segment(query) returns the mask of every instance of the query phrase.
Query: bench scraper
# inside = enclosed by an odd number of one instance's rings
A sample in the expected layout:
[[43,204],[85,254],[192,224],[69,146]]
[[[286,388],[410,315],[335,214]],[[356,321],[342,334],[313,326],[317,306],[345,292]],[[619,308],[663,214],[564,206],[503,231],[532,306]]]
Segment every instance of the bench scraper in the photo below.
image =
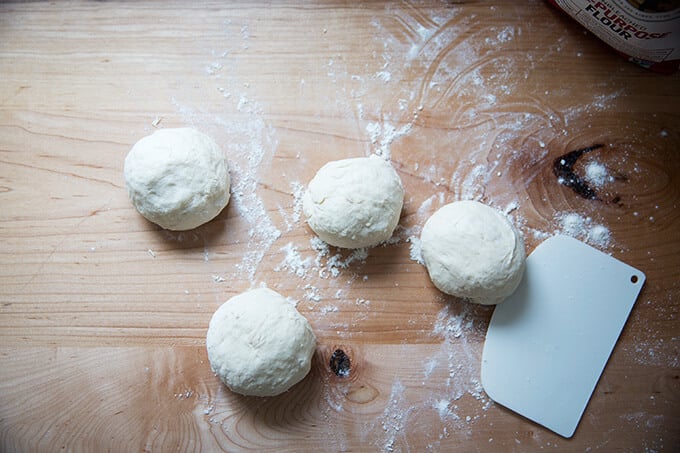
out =
[[571,237],[555,236],[541,243],[527,259],[523,279],[516,291],[508,299],[496,306],[489,325],[483,351],[481,374],[483,388],[491,399],[567,438],[573,435],[600,376],[626,321],[645,280],[645,275],[638,270]]

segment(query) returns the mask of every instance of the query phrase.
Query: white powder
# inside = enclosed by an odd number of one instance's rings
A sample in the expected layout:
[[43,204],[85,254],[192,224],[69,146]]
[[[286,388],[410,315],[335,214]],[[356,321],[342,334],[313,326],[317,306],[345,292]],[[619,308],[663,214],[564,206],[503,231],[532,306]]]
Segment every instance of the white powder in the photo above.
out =
[[585,217],[575,213],[558,213],[555,217],[559,224],[560,228],[554,233],[567,235],[601,248],[605,248],[609,246],[611,242],[611,235],[609,229],[603,225],[595,223],[590,217]]
[[316,287],[309,284],[304,286],[305,293],[304,297],[309,301],[314,302],[320,302],[322,299],[319,288]]
[[298,182],[294,181],[290,183],[292,188],[292,192],[294,197],[293,216],[293,222],[296,223],[300,222],[303,206],[303,196],[305,192],[305,186]]
[[[445,399],[441,399],[434,402],[433,407],[437,412],[439,416],[442,421],[453,420],[460,420],[460,417],[457,413],[458,406],[454,404],[452,405],[449,400]],[[469,415],[466,419],[469,423]]]
[[391,79],[391,73],[383,70],[376,73],[374,77],[386,83],[390,81]]
[[424,261],[422,255],[421,241],[419,236],[410,236],[407,240],[410,244],[409,252],[410,259],[420,264],[424,265]]
[[589,228],[586,240],[590,243],[598,246],[605,247],[610,243],[611,236],[609,229],[602,225],[595,225]]
[[613,180],[609,175],[605,166],[597,162],[592,161],[588,163],[585,168],[586,174],[585,179],[591,184],[597,187],[602,187],[604,184]]
[[575,213],[564,213],[557,216],[559,221],[562,233],[570,236],[577,237],[587,235],[586,223],[591,219],[587,219]]
[[[431,358],[425,362],[424,374],[428,376],[436,369],[441,366],[447,367],[448,375],[446,382],[446,396],[449,401],[458,400],[467,394],[481,402],[481,409],[485,410],[492,404],[484,392],[479,379],[481,371],[481,349],[485,333],[484,326],[476,325],[473,310],[486,308],[473,307],[468,302],[455,306],[450,302],[445,304],[438,314],[433,331],[434,336],[443,338],[441,349]],[[436,360],[433,366],[432,360]]]
[[339,310],[338,306],[330,305],[329,306],[325,306],[323,307],[319,310],[321,314],[325,314],[333,312],[338,312]]
[[378,420],[383,432],[376,445],[384,451],[395,451],[395,443],[398,437],[402,438],[406,436],[405,427],[410,413],[412,409],[405,401],[404,394],[405,388],[399,379],[395,379],[392,385],[388,402],[381,416]]
[[417,211],[418,216],[420,220],[425,220],[432,212],[432,206],[438,195],[434,194],[422,202]]
[[[350,251],[341,251],[332,255],[330,246],[315,236],[310,241],[310,247],[301,248],[290,242],[278,250],[283,253],[283,259],[272,269],[276,272],[288,272],[304,282],[304,286],[300,285],[304,291],[304,298],[312,302],[318,302],[325,297],[341,298],[344,293],[342,288],[338,289],[331,295],[324,295],[321,288],[314,285],[316,279],[338,279],[344,271],[353,265],[364,263],[368,255],[367,249],[358,249]],[[356,304],[368,306],[370,301],[363,299],[357,299]],[[330,309],[321,309],[322,314],[329,313]],[[355,279],[354,275],[347,284]],[[326,285],[319,285],[326,288]]]
[[218,62],[213,62],[211,63],[205,67],[205,73],[209,75],[213,75],[221,70],[223,66]]
[[274,271],[279,272],[286,269],[299,278],[306,278],[308,272],[312,267],[314,263],[311,257],[303,258],[300,253],[298,247],[292,243],[288,243],[279,250],[285,252],[285,257],[274,269]]
[[[486,164],[479,164],[470,169],[461,167],[455,171],[451,179],[451,185],[456,188],[456,199],[465,200],[479,200],[483,197],[484,189],[488,183],[491,175]],[[462,170],[466,176],[462,180],[459,176]],[[462,183],[457,182],[462,181]]]
[[380,156],[387,160],[391,160],[391,146],[394,141],[407,135],[411,130],[413,125],[412,121],[399,127],[397,127],[389,122],[387,119],[383,119],[382,122],[367,123],[366,130],[369,135],[371,143],[374,145],[374,153]]
[[639,313],[653,312],[656,319],[675,319],[676,313],[672,307],[678,291],[669,287],[665,293],[646,301],[638,300],[637,305],[644,305],[644,310],[634,310],[629,321],[641,326],[642,330],[634,334],[632,344],[621,344],[621,348],[626,354],[629,361],[645,366],[653,366],[671,368],[680,368],[680,356],[676,353],[680,345],[680,336],[673,336],[669,338],[664,338],[660,331],[652,328],[650,324],[646,323],[647,317]]
[[[454,338],[459,338],[463,332],[463,324],[465,320],[465,313],[454,315],[450,306],[446,305],[438,314],[436,322],[434,326],[433,333],[438,336],[443,336],[446,340],[450,340]],[[468,324],[472,321],[468,320]]]
[[514,27],[510,26],[506,26],[498,32],[496,38],[496,42],[492,44],[506,43],[514,39],[515,35],[515,31]]
[[329,245],[316,236],[310,240],[311,248],[317,252],[315,262],[315,267],[318,271],[319,277],[326,278],[330,275],[332,277],[339,277],[341,269],[346,269],[354,263],[364,263],[368,255],[368,249],[362,248],[353,250],[345,257],[342,252],[331,255]]
[[257,269],[266,252],[270,247],[281,235],[280,230],[274,225],[265,208],[263,201],[257,194],[256,189],[257,185],[254,173],[257,167],[253,166],[244,173],[238,166],[234,169],[237,176],[235,185],[232,191],[232,199],[239,213],[251,226],[248,235],[247,249],[243,256],[241,263],[236,266],[240,272],[247,275],[250,281],[254,282]]
[[284,206],[278,205],[278,211],[286,226],[286,232],[292,231],[300,222],[302,214],[302,200],[306,189],[302,184],[296,181],[290,182],[291,192],[293,199],[293,211],[292,216]]

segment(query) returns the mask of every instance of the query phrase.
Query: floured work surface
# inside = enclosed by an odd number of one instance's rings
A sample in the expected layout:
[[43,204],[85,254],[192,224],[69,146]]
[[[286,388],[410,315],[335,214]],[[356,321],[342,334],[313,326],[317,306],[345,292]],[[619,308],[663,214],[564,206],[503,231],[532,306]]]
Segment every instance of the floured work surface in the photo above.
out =
[[[535,1],[519,6],[504,3],[325,5],[276,4],[92,3],[0,4],[0,178],[0,257],[0,440],[3,450],[123,450],[304,449],[411,451],[451,449],[497,451],[545,448],[667,451],[679,444],[678,323],[680,231],[679,203],[680,84],[677,76],[661,77],[625,62],[546,3]],[[648,278],[574,437],[568,441],[492,403],[480,387],[481,352],[491,310],[443,296],[433,288],[419,259],[418,238],[423,223],[441,204],[460,199],[477,199],[505,211],[523,232],[529,252],[555,232],[573,236],[643,271]],[[231,395],[209,371],[204,337],[211,314],[228,297],[262,283],[298,300],[298,309],[310,320],[319,340],[311,374],[285,395],[267,400]],[[216,220],[191,232],[163,232],[137,214],[124,192],[122,160],[134,142],[160,127],[192,126],[212,136],[227,152],[233,180],[232,202]],[[302,221],[300,201],[305,184],[326,161],[371,153],[390,157],[406,188],[405,208],[394,240],[384,247],[348,253],[320,245]],[[349,376],[336,376],[328,364],[338,348],[350,359]],[[344,362],[334,355],[334,370],[345,375]]]

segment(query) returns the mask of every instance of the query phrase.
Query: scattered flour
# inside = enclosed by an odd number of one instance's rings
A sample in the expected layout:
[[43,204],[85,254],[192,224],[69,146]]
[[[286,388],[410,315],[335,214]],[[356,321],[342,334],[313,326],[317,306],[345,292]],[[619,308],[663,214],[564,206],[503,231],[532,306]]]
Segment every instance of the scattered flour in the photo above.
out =
[[410,236],[407,240],[410,244],[410,259],[420,264],[424,265],[424,261],[422,255],[421,241],[419,236]]
[[394,141],[409,134],[413,126],[412,121],[399,127],[397,127],[384,119],[380,122],[367,123],[366,130],[369,135],[370,140],[374,147],[374,153],[380,156],[387,160],[391,160],[391,146]]
[[286,209],[282,206],[278,206],[278,211],[286,226],[285,232],[291,232],[293,228],[300,224],[300,222],[302,215],[302,200],[306,189],[304,185],[296,181],[294,181],[289,183],[291,187],[291,193],[293,197],[293,211],[292,215],[288,213]]
[[298,247],[292,243],[288,243],[279,250],[285,253],[285,256],[282,262],[277,265],[274,269],[274,271],[279,272],[283,270],[287,270],[291,273],[300,278],[306,278],[308,271],[314,266],[314,260],[310,257],[303,258],[300,253]]
[[383,70],[384,71],[380,71],[375,74],[375,78],[379,79],[386,83],[390,81],[391,79],[391,73]]
[[382,429],[383,433],[376,446],[384,451],[393,452],[396,448],[400,451],[402,450],[395,445],[398,437],[406,443],[406,437],[405,428],[409,415],[412,410],[406,402],[404,396],[405,388],[399,379],[395,379],[392,386],[388,402],[381,416],[378,420]]
[[[483,338],[484,332],[479,331],[474,324],[474,318],[471,312],[470,304],[465,304],[460,313],[455,313],[451,305],[447,304],[440,312],[433,332],[444,337],[444,347],[442,352],[446,352],[450,380],[447,382],[451,399],[458,399],[467,394],[478,400],[485,401],[486,397],[482,390],[479,379],[481,371],[481,342],[473,343],[469,342],[476,336]],[[459,347],[453,347],[455,342]]]
[[[434,402],[433,406],[442,421],[453,420],[460,420],[460,416],[457,414],[458,406],[456,405],[451,405],[450,401],[446,399],[441,399]],[[469,421],[469,416],[466,416],[466,421]]]
[[338,312],[339,310],[340,309],[336,306],[334,305],[330,305],[322,307],[320,310],[319,310],[321,314],[325,314],[333,312]]
[[[332,295],[325,294],[320,287],[327,287],[327,285],[318,285],[318,281],[332,279],[338,281],[343,271],[354,265],[362,265],[368,257],[368,249],[358,249],[350,251],[339,251],[335,253],[331,252],[332,248],[315,235],[310,241],[308,247],[301,247],[291,242],[278,249],[283,255],[282,260],[272,269],[276,272],[288,272],[300,280],[298,287],[304,291],[304,299],[312,303],[308,308],[315,309],[315,304],[326,298],[342,299],[346,291],[342,288],[337,289]],[[340,310],[337,306],[321,307],[318,313],[325,314]],[[371,304],[369,300],[358,298],[355,304],[366,309]],[[348,286],[358,277],[355,270],[348,281],[341,284]],[[368,276],[364,276],[365,281]]]
[[315,262],[315,270],[318,270],[318,274],[320,278],[339,277],[341,269],[347,269],[354,263],[364,263],[368,255],[368,249],[362,248],[353,250],[346,256],[339,252],[331,255],[331,247],[315,235],[310,241],[312,249],[317,252]]
[[590,217],[584,217],[576,213],[558,213],[555,217],[559,224],[559,229],[554,233],[567,235],[586,242],[594,246],[605,248],[609,246],[611,242],[611,235],[609,229],[603,225],[595,223]]
[[600,188],[609,182],[613,181],[613,177],[610,176],[606,168],[603,164],[593,161],[587,164],[585,168],[586,173],[585,177],[588,182],[596,187]]
[[422,202],[417,211],[418,216],[420,220],[425,220],[433,211],[432,206],[437,197],[437,194],[434,194]]

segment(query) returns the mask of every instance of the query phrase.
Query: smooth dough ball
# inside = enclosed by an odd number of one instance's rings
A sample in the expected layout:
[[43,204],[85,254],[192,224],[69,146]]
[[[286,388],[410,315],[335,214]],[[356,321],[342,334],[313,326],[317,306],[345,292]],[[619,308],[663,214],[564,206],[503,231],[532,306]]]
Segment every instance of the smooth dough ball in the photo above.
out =
[[190,128],[160,129],[140,140],[132,147],[125,160],[124,175],[129,196],[136,209],[147,219],[168,230],[188,230],[199,226],[216,217],[229,201],[230,178],[225,157],[217,144],[209,136]]
[[519,284],[523,274],[525,261],[524,243],[517,229],[497,210],[481,203],[473,201],[460,201],[443,206],[430,217],[423,228],[421,235],[421,247],[422,257],[432,281],[437,288],[446,294],[469,299],[473,302],[488,305],[497,304],[513,293]]
[[371,155],[370,157],[352,158],[329,162],[321,168],[310,182],[303,198],[303,212],[310,227],[322,240],[331,245],[351,249],[374,246],[390,238],[398,223],[403,205],[404,191],[400,178],[390,164],[379,156]]
[[307,320],[280,294],[270,289],[258,288],[238,295],[225,302],[214,314],[209,324],[206,341],[208,356],[212,369],[231,390],[240,394],[256,396],[273,396],[284,392],[304,378],[310,370],[312,356],[315,350],[316,338]]

